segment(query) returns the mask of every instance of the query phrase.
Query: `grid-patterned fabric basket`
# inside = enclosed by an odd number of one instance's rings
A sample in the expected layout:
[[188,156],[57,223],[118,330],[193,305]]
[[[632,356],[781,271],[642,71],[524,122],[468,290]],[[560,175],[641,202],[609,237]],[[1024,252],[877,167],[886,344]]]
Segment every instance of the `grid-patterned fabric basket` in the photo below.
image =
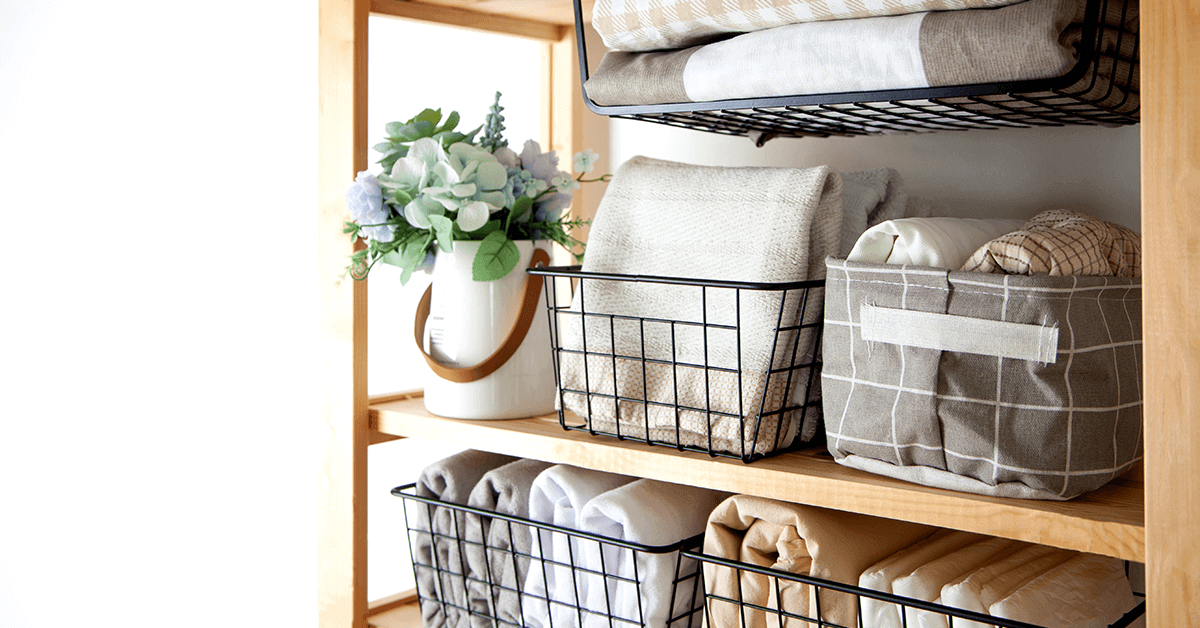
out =
[[932,486],[999,496],[1063,500],[1099,488],[1128,469],[1142,457],[1141,285],[1139,278],[1023,276],[960,272],[934,268],[860,263],[829,259],[825,309],[823,395],[828,449],[841,464]]
[[[683,554],[700,562],[705,583],[705,613],[708,625],[728,628],[874,628],[869,624],[863,626],[864,607],[893,605],[898,617],[909,627],[918,623],[922,626],[943,625],[952,628],[963,625],[1002,628],[1041,628],[1035,625],[856,586],[731,560],[688,550]],[[729,595],[714,593],[708,582],[719,578],[740,583],[755,580],[762,589],[771,592],[767,604],[755,602],[741,586],[733,587]],[[853,624],[847,625],[833,621],[821,607],[822,601],[834,598],[855,609]],[[1144,594],[1134,594],[1143,601],[1108,628],[1126,628],[1145,614]],[[715,617],[738,617],[738,626],[728,626],[712,619]],[[810,599],[816,603],[804,610],[795,602]],[[918,615],[920,622],[908,622],[907,616]]]
[[[498,628],[505,625],[537,628],[701,628],[702,590],[697,562],[679,551],[700,547],[702,535],[665,546],[648,546],[417,495],[414,483],[392,489],[392,494],[406,500],[405,516],[422,614],[427,628]],[[545,558],[539,545],[568,548]],[[532,548],[525,552],[515,548],[531,546],[514,541],[522,535],[532,540]],[[648,587],[667,605],[649,603]],[[429,522],[441,520],[449,528],[430,530]],[[617,604],[632,597],[635,603]],[[599,557],[598,565],[587,557]]]

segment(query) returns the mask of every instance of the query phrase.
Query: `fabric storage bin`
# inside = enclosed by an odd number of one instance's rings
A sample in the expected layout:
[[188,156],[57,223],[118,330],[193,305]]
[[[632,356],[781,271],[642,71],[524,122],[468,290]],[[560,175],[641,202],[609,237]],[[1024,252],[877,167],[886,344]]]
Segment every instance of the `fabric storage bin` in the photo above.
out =
[[[909,627],[938,625],[951,627],[969,625],[981,628],[1042,628],[1034,624],[994,616],[801,574],[784,571],[687,550],[683,555],[700,562],[705,594],[705,618],[708,627],[717,628],[882,628],[873,620],[863,619],[863,608],[884,608],[898,617],[918,616],[920,620],[912,622],[897,619],[895,623]],[[849,623],[831,620],[822,608],[822,601],[832,599],[858,611]],[[1134,594],[1141,602],[1108,628],[1126,628],[1144,616],[1146,608],[1143,594]],[[728,594],[714,593],[709,581],[714,578],[733,579],[748,586],[727,588]],[[765,604],[751,600],[746,592],[754,585],[769,591],[769,599]],[[737,617],[736,623],[714,621],[714,617]],[[811,599],[815,604],[804,604]]]
[[819,432],[820,408],[818,374],[823,281],[756,283],[587,272],[576,266],[532,269],[527,272],[555,278],[546,284],[561,426],[567,429],[751,461],[807,441]]
[[936,487],[996,496],[1062,500],[1099,488],[1142,459],[1141,283],[1139,279],[1080,276],[1025,276],[959,272],[936,268],[859,263],[828,258],[824,340],[823,399],[828,449],[840,464]]
[[[649,546],[417,495],[413,483],[390,491],[406,501],[405,518],[421,606],[434,605],[435,627],[426,622],[425,628],[492,628],[502,626],[541,628],[700,628],[702,598],[698,563],[679,551],[700,547],[702,535],[664,546]],[[442,521],[441,528],[430,530],[430,521]],[[514,542],[523,534],[532,544]],[[451,516],[436,516],[439,510]]]

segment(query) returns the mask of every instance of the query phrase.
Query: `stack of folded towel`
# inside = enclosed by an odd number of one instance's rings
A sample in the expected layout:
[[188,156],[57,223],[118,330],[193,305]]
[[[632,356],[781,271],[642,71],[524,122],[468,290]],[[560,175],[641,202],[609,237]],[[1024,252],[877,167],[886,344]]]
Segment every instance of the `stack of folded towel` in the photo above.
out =
[[630,546],[664,547],[702,534],[709,513],[727,494],[696,488],[468,450],[425,468],[417,484],[417,494],[519,518],[594,533],[631,546],[611,544],[496,518],[422,504],[414,505],[413,549],[425,628],[491,628],[502,625],[566,628],[602,628],[614,626],[665,627],[670,617],[690,610],[698,597],[681,593],[673,597],[677,565],[677,552],[634,551]]
[[[963,0],[910,0],[882,3],[829,3],[818,0],[763,0],[750,8],[740,3],[715,3],[698,0],[598,0],[593,23],[610,49],[585,85],[589,98],[602,105],[645,105],[744,98],[909,89],[1054,78],[1065,75],[1079,59],[1086,0]],[[1086,75],[1067,91],[1122,113],[1136,113],[1139,105],[1137,59],[1138,3],[1132,0],[1127,8],[1120,3],[1105,3],[1104,28],[1096,76]],[[964,99],[971,109],[987,111],[988,105]]]
[[[764,454],[797,440],[808,441],[818,432],[817,413],[750,420],[760,407],[782,408],[790,386],[792,399],[804,400],[806,373],[768,377],[768,370],[788,367],[793,350],[802,353],[793,363],[804,364],[813,354],[818,336],[812,329],[775,335],[775,327],[798,324],[800,293],[789,293],[782,317],[779,292],[743,291],[736,301],[732,290],[709,290],[703,295],[695,287],[589,280],[577,291],[571,311],[622,315],[616,320],[568,313],[561,318],[561,379],[564,408],[588,419],[590,428],[599,432],[702,447],[739,454]],[[827,168],[706,167],[635,157],[619,167],[595,215],[583,270],[592,272],[754,282],[792,282],[824,278],[824,257],[845,254],[866,228],[890,219],[937,211],[930,202],[909,198],[898,173],[888,168],[842,174]],[[687,321],[696,325],[642,324],[630,317]],[[820,320],[820,307],[807,308],[804,324]],[[738,326],[739,335],[725,329],[700,330],[700,324]]]

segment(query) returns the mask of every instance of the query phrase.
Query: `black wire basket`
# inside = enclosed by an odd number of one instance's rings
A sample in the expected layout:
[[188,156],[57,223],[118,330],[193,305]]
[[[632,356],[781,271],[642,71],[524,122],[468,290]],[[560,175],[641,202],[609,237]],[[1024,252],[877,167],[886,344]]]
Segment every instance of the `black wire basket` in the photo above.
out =
[[[896,624],[908,628],[938,624],[949,627],[1044,628],[1037,625],[1003,618],[804,575],[791,573],[708,555],[699,551],[687,550],[684,555],[701,563],[701,579],[710,578],[718,570],[723,570],[738,583],[729,594],[715,594],[706,579],[704,588],[707,625],[712,627],[749,628],[758,626],[776,628],[879,628],[864,621],[864,602],[873,601],[893,605],[897,616]],[[752,573],[769,588],[770,598],[766,604],[749,602],[743,592],[743,579]],[[1144,594],[1134,594],[1141,602],[1108,628],[1126,628],[1145,614]],[[832,611],[822,608],[822,601],[836,598],[844,610],[850,604],[849,620],[842,618],[831,619]],[[811,609],[798,608],[797,595],[812,600]],[[922,614],[920,621],[910,621],[918,614]]]
[[[701,628],[703,598],[697,561],[680,551],[700,548],[702,535],[664,546],[650,546],[417,495],[414,483],[392,489],[392,494],[406,500],[405,517],[424,626],[470,626],[476,628],[511,626],[534,628]],[[566,551],[542,552],[542,547]]]
[[794,448],[822,434],[819,373],[824,281],[756,283],[587,272],[576,266],[529,269],[529,273],[547,277],[545,284],[560,422],[564,429],[750,461]]
[[[1138,123],[1140,110],[1138,64],[1137,0],[1087,0],[1075,66],[1061,76],[1044,79],[928,88],[753,98],[646,105],[597,105],[583,88],[584,100],[595,113],[618,118],[637,119],[671,126],[731,135],[752,137],[759,146],[773,137],[803,137],[852,136],[908,132],[1075,125],[1125,126]],[[577,43],[582,83],[589,79],[582,1],[574,0]]]

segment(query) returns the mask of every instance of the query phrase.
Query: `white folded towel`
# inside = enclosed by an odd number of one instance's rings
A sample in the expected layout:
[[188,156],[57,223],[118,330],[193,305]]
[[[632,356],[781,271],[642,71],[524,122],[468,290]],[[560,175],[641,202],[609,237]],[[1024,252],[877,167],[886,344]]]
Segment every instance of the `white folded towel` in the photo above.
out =
[[1137,604],[1124,569],[1124,564],[1119,559],[1088,554],[1080,554],[1030,581],[1002,600],[991,605],[990,612],[993,616],[1036,624],[1048,628],[1103,628],[1116,621]]
[[[687,611],[702,600],[702,595],[681,585],[672,604],[679,552],[655,554],[640,552],[614,545],[582,541],[584,562],[589,571],[584,579],[583,596],[588,613],[584,614],[584,628],[608,628],[612,626],[643,626],[647,628],[664,628],[671,617]],[[710,513],[729,494],[698,488],[642,479],[597,496],[586,505],[580,521],[583,529],[604,536],[649,546],[667,546],[703,533]]]
[[[942,589],[946,584],[956,581],[964,574],[972,572],[1011,553],[1020,542],[1006,539],[986,538],[939,557],[919,567],[910,574],[895,579],[892,584],[893,592],[898,595],[924,601],[939,603]],[[904,608],[908,628],[948,628],[947,615],[910,608]]]
[[[1018,587],[1070,559],[1077,553],[1041,545],[1028,544],[1007,557],[974,571],[943,587],[941,595],[943,605],[988,614],[992,604],[1006,597]],[[956,628],[991,628],[991,626],[967,620],[955,620]]]
[[[886,593],[893,593],[893,582],[897,579],[912,574],[924,565],[984,539],[981,535],[952,530],[939,530],[929,537],[912,546],[893,554],[861,574],[858,583],[860,587]],[[901,628],[902,623],[899,605],[862,596],[861,602],[863,625],[878,628]]]
[[[576,593],[582,574],[571,565],[579,566],[580,539],[571,538],[566,534],[531,528],[531,562],[522,593],[522,611],[525,627],[533,628],[579,628],[581,614]],[[541,473],[534,481],[530,491],[529,519],[580,530],[579,517],[586,504],[599,495],[634,481],[636,478],[557,464]]]
[[929,266],[958,270],[982,246],[1002,235],[1018,230],[1026,223],[1022,220],[978,219],[937,217],[903,218],[883,222],[867,229],[857,240],[847,258],[851,261]]

